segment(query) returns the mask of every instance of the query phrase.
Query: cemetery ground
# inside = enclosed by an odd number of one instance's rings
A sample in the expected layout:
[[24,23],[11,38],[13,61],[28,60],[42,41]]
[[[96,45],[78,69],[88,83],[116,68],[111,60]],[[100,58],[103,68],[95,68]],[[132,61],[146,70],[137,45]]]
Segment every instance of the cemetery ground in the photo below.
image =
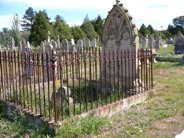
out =
[[[56,137],[70,138],[75,137],[91,137],[107,138],[116,137],[122,138],[126,137],[155,138],[172,138],[176,135],[180,133],[184,128],[184,85],[183,86],[184,78],[184,64],[177,62],[155,62],[154,65],[154,89],[156,89],[156,93],[151,96],[144,102],[140,104],[134,106],[110,118],[93,117],[89,117],[78,119],[74,119],[64,123],[60,128],[58,128]],[[38,129],[31,129],[32,127],[28,124],[23,116],[18,116],[12,120],[8,120],[3,113],[1,106],[0,108],[0,137],[16,137],[14,138],[23,137],[53,137],[45,134],[49,133],[47,127],[41,127]],[[170,46],[166,50],[162,49],[160,50],[171,52],[174,47]]]

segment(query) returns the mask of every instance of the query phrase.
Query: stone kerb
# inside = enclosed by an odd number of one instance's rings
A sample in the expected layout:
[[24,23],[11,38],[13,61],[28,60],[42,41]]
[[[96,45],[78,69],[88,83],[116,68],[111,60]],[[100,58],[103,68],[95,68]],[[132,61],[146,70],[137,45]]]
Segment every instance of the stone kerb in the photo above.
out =
[[[114,55],[116,58],[116,51],[127,50],[133,51],[137,52],[139,45],[139,41],[137,29],[131,15],[130,14],[126,8],[124,8],[122,4],[116,4],[109,13],[105,21],[102,37],[102,45],[103,57],[105,57],[104,53],[105,54],[108,55],[110,50],[111,51],[115,51],[115,55]],[[120,78],[125,78],[123,79],[128,81],[124,83],[128,90],[132,86],[126,83],[132,81],[137,78],[135,73],[137,68],[137,62],[136,60],[129,62],[131,63],[129,64],[134,66],[130,66],[124,65],[128,63],[124,61],[123,60],[122,67],[124,71],[125,69],[130,72],[125,73],[121,73],[117,74],[117,63],[115,66],[115,71],[112,64],[102,64],[102,78],[104,81],[104,76],[106,76],[106,80],[110,80],[109,79],[108,77],[110,72],[112,74],[111,75],[117,77],[114,79],[118,80],[118,74]],[[106,68],[111,68],[112,70],[111,72],[107,71],[106,72]],[[108,60],[108,56],[104,59]]]

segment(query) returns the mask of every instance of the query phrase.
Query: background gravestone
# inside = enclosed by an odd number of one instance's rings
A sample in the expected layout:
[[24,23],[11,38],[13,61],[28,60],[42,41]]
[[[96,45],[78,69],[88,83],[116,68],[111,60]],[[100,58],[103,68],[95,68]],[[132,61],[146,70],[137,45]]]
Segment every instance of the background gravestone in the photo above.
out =
[[80,38],[77,42],[77,47],[80,53],[81,52],[83,51],[83,42]]
[[64,53],[65,52],[69,52],[69,45],[68,40],[64,39],[62,42],[63,48]]
[[174,52],[176,54],[183,54],[184,52],[184,37],[181,32],[177,32],[179,33],[176,35],[175,34],[174,41],[174,47],[175,45]]
[[148,47],[152,49],[153,47],[154,49],[154,41],[155,43],[154,36],[152,35],[150,35],[148,39]]
[[156,36],[155,43],[155,47],[156,49],[160,49],[161,41],[161,37],[160,36]]
[[141,43],[144,48],[147,48],[148,46],[148,37],[146,36],[147,37],[143,37]]
[[96,47],[96,38],[93,38],[92,41],[92,47]]
[[[132,18],[132,17],[128,11],[128,10],[123,7],[123,4],[118,4],[118,1],[117,4],[113,6],[112,10],[109,13],[105,21],[102,37],[102,48],[103,52],[102,53],[103,58],[104,56],[107,62],[110,57],[103,54],[109,54],[109,51],[115,51],[115,53],[114,57],[116,57],[116,53],[117,51],[126,50],[134,50],[137,52],[139,45],[138,31]],[[136,77],[135,70],[136,72],[137,66],[137,61],[135,60],[130,62],[130,65],[135,65],[133,66],[128,66],[128,62],[122,61],[122,62],[119,70],[123,70],[123,72],[118,72],[117,64],[115,64],[115,69],[114,71],[113,65],[108,63],[108,62],[105,64],[103,61],[102,66],[102,79],[103,81],[105,76],[107,81],[108,79],[109,81],[109,76],[115,76],[116,81],[118,80],[118,76],[120,78],[125,78],[123,79],[127,81],[123,83],[127,89],[128,87],[132,87],[132,83],[128,85],[128,82],[133,82]],[[125,74],[125,70],[127,71]],[[108,70],[111,69],[110,71]]]

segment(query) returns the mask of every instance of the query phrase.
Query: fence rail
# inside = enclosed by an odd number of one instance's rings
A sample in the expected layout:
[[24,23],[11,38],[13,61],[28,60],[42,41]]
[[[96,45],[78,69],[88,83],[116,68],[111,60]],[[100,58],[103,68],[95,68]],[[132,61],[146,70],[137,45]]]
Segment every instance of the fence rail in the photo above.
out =
[[145,50],[142,49],[137,51],[131,50],[103,51],[99,48],[90,48],[76,53],[70,53],[59,51],[56,52],[52,50],[48,53],[40,52],[8,52],[6,51],[0,52],[0,96],[2,99],[10,101],[17,105],[34,113],[44,117],[49,120],[55,120],[55,122],[62,120],[68,117],[77,115],[110,103],[115,102],[121,99],[144,92],[153,88],[152,51],[147,49]]

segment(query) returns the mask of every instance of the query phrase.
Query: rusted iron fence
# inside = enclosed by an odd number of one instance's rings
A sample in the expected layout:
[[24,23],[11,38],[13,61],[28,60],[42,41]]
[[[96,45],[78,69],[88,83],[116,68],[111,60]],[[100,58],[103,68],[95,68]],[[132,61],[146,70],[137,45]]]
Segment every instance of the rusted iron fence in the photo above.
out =
[[0,52],[0,95],[1,99],[12,102],[16,105],[35,114],[42,116],[46,119],[55,121],[62,120],[68,117],[74,116],[119,100],[134,95],[147,91],[153,88],[152,50],[144,49],[136,51],[132,50],[103,51],[99,48],[89,48],[79,52],[74,53],[62,52],[62,50],[56,52],[54,51],[48,53],[34,52],[8,52],[6,51]]

